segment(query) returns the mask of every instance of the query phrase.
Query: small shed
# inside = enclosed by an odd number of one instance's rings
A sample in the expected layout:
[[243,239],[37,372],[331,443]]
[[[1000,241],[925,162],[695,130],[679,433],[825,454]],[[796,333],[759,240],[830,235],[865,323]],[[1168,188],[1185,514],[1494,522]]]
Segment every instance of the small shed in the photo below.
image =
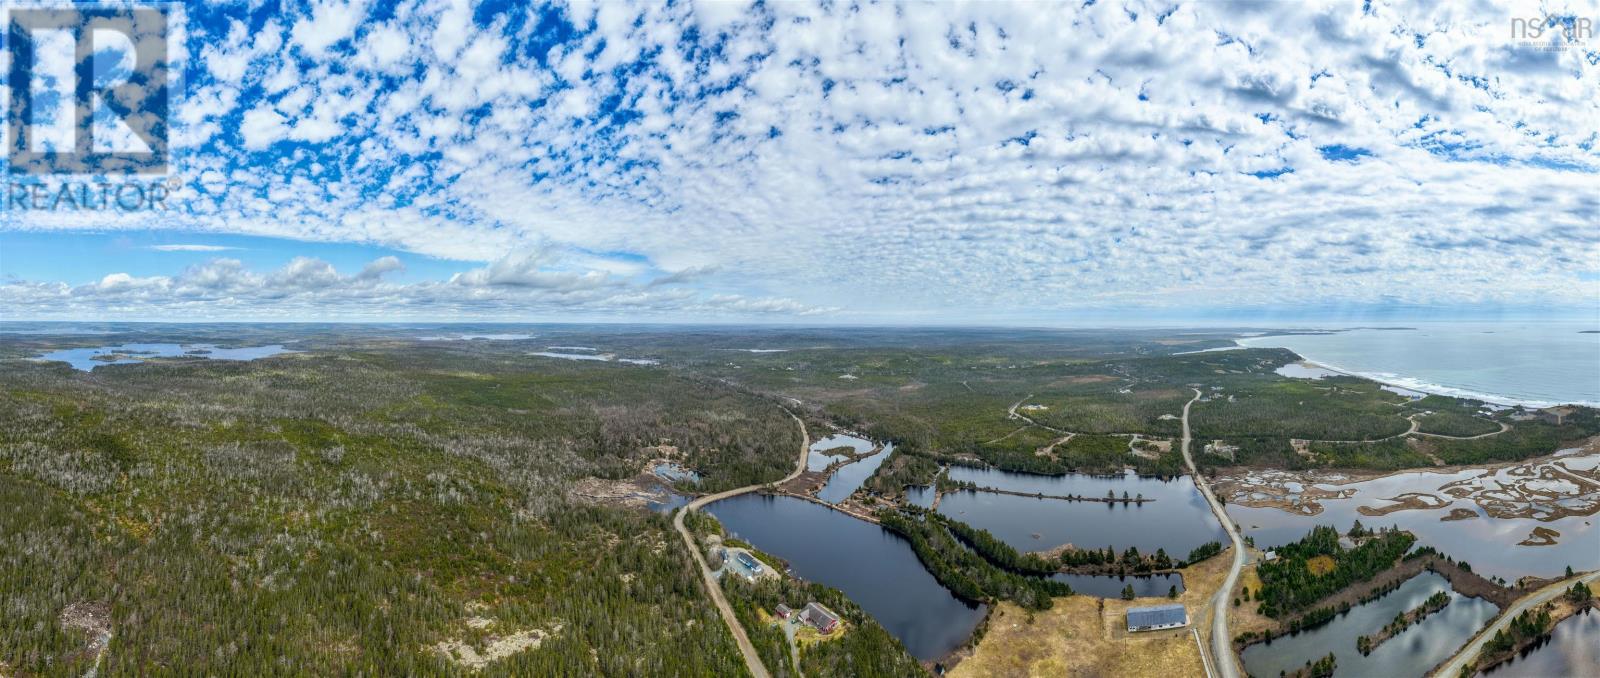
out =
[[776,606],[775,613],[778,618],[783,619],[788,619],[792,613],[792,609],[785,604],[780,604]]
[[1127,612],[1127,631],[1132,632],[1147,631],[1182,627],[1189,624],[1185,607],[1181,603],[1155,606],[1129,608]]

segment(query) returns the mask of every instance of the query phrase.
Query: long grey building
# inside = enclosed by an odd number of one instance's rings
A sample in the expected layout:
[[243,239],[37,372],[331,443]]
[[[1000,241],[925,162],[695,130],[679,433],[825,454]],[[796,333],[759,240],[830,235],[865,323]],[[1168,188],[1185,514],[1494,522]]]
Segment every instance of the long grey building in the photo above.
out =
[[1155,606],[1131,608],[1127,610],[1127,628],[1129,632],[1147,631],[1181,627],[1189,624],[1185,607],[1181,603]]

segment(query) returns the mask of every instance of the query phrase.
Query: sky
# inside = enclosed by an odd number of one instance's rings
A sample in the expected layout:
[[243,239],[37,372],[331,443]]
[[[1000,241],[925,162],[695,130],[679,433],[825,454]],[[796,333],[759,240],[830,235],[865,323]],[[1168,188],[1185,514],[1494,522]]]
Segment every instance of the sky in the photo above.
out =
[[[173,193],[164,211],[18,210],[0,211],[0,319],[291,320],[592,320],[1044,325],[1123,322],[1554,316],[1600,321],[1600,36],[1563,37],[1551,24],[1600,26],[1596,3],[1000,2],[913,4],[829,2],[577,3],[428,2],[198,3],[183,7],[174,26]],[[1538,39],[1513,31],[1516,18],[1547,26]]]

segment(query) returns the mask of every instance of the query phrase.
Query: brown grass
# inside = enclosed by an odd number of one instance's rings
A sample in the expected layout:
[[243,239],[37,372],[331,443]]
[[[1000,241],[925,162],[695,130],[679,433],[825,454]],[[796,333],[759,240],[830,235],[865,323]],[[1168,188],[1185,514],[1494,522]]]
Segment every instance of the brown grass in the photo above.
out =
[[850,627],[846,621],[842,619],[835,630],[825,635],[809,625],[802,624],[796,628],[795,635],[796,643],[802,648],[813,644],[840,639],[849,631]]
[[1335,561],[1329,556],[1323,555],[1309,559],[1306,563],[1306,568],[1311,574],[1319,576],[1332,572],[1335,567]]
[[[1259,603],[1248,601],[1230,610],[1230,632],[1236,636],[1246,632],[1264,632],[1277,627],[1277,622],[1257,612]],[[1240,597],[1244,589],[1248,588],[1253,594],[1263,586],[1254,563],[1242,569],[1235,595]]]
[[960,677],[1015,676],[1197,676],[1205,673],[1192,628],[1200,631],[1202,643],[1209,637],[1209,600],[1226,573],[1232,558],[1225,553],[1183,571],[1187,590],[1177,598],[1189,610],[1191,626],[1172,630],[1127,634],[1125,612],[1130,607],[1172,603],[1168,598],[1141,598],[1129,601],[1078,596],[1056,599],[1053,609],[1032,614],[1010,603],[1002,603],[992,616],[987,634],[970,656],[955,667],[950,675]]

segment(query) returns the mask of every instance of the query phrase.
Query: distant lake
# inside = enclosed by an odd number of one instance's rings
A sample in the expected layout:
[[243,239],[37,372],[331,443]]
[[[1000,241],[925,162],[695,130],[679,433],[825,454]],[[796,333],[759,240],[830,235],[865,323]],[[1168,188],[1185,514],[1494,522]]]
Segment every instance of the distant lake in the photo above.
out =
[[820,471],[833,464],[846,458],[841,455],[827,454],[828,451],[843,448],[848,448],[851,454],[861,454],[869,451],[873,448],[873,444],[867,440],[853,436],[841,434],[836,434],[815,441],[811,444],[807,462],[807,470],[814,471]]
[[731,534],[789,562],[794,575],[841,590],[901,642],[917,659],[934,660],[963,644],[986,612],[985,606],[964,601],[939,584],[918,559],[906,540],[883,528],[811,502],[791,497],[747,494],[716,502],[706,507]]
[[530,334],[474,334],[440,335],[421,336],[417,338],[422,341],[471,341],[475,340],[498,341],[510,341],[530,339],[535,336]]
[[1314,366],[1310,366],[1297,363],[1288,363],[1274,370],[1276,374],[1290,378],[1311,379],[1317,379],[1339,375],[1339,373]]
[[37,357],[36,360],[66,362],[74,368],[83,371],[90,371],[99,366],[114,364],[131,364],[154,358],[171,358],[175,357],[241,361],[248,361],[286,353],[294,353],[281,345],[235,348],[220,348],[210,344],[130,343],[117,346],[66,349],[50,352]]
[[1425,323],[1412,330],[1352,330],[1326,334],[1250,337],[1236,340],[1247,347],[1285,347],[1309,360],[1335,369],[1414,390],[1480,399],[1498,403],[1543,406],[1560,403],[1579,403],[1600,406],[1600,378],[1596,378],[1600,360],[1600,334],[1580,333],[1593,325],[1561,323],[1453,324]]
[[887,458],[893,449],[893,444],[886,443],[878,453],[848,464],[837,469],[817,495],[821,500],[831,503],[837,503],[849,497],[870,477]]
[[874,446],[870,441],[854,436],[843,434],[836,434],[814,441],[809,449],[814,453],[818,453],[838,448],[849,448],[852,454],[860,454],[871,450]]
[[652,359],[618,358],[611,354],[573,353],[550,351],[542,351],[538,352],[532,352],[528,355],[550,358],[580,361],[613,362],[637,365],[645,365],[649,366],[658,365],[659,361]]
[[1120,500],[1125,491],[1130,498],[1141,495],[1154,501],[1145,505],[1064,500],[982,492],[957,491],[944,493],[937,512],[990,532],[1008,544],[1022,551],[1041,551],[1068,543],[1082,549],[1102,549],[1109,545],[1119,552],[1131,546],[1147,554],[1163,548],[1174,559],[1184,558],[1194,548],[1210,541],[1226,541],[1225,532],[1188,476],[1166,479],[1134,475],[1096,476],[1080,474],[1048,476],[955,466],[949,469],[949,478],[1004,490],[1062,496],[1105,497],[1108,491]]

